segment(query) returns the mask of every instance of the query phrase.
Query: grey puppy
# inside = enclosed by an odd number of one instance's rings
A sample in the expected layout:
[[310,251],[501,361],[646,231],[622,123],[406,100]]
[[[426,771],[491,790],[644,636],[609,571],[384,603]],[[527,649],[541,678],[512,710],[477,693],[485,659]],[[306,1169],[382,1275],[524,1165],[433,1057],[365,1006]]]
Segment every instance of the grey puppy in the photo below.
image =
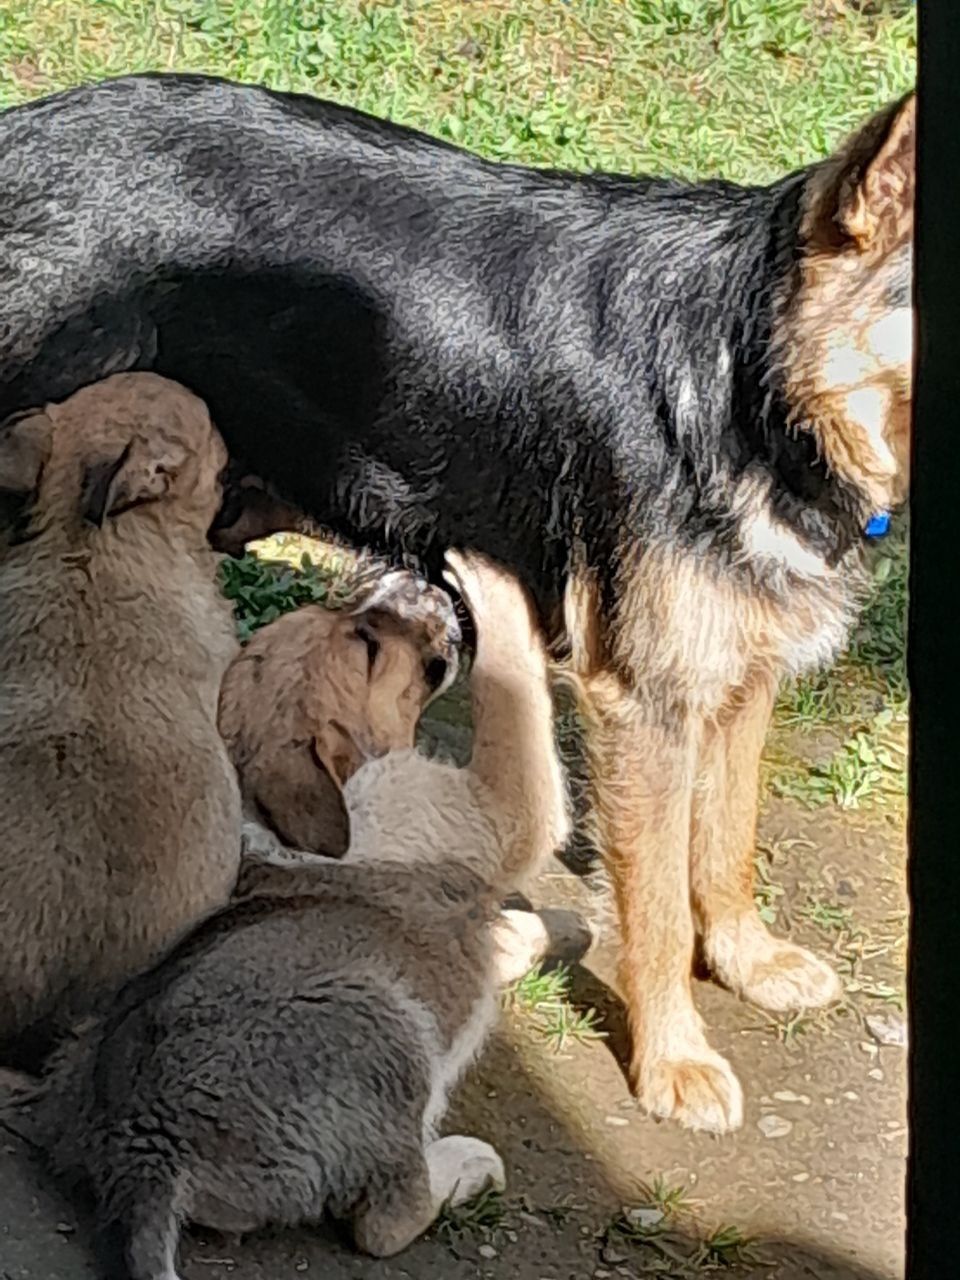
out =
[[445,1201],[465,1201],[488,1184],[503,1186],[503,1163],[490,1145],[469,1136],[437,1136],[450,1090],[482,1046],[496,1018],[498,985],[517,971],[516,934],[511,931],[503,965],[501,897],[564,839],[568,813],[550,725],[545,653],[525,597],[515,580],[478,557],[450,553],[449,569],[476,622],[479,644],[470,682],[476,730],[472,763],[463,769],[429,760],[410,749],[364,763],[343,787],[352,839],[344,859],[307,858],[298,867],[251,866],[242,897],[202,925],[154,970],[127,985],[109,1015],[63,1048],[35,1102],[43,1141],[59,1170],[85,1176],[97,1197],[97,1255],[106,1280],[175,1280],[179,1228],[186,1219],[228,1232],[317,1221],[327,1212],[350,1223],[358,1247],[380,1257],[400,1252],[433,1222]]

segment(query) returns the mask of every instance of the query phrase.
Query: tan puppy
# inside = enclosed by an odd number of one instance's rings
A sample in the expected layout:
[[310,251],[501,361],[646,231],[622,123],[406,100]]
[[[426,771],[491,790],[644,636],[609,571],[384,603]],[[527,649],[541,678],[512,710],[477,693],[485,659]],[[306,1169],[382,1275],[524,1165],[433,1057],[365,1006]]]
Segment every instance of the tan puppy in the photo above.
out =
[[238,783],[215,722],[221,676],[237,650],[231,610],[216,587],[216,558],[204,537],[218,506],[225,449],[201,401],[181,387],[151,374],[122,374],[88,387],[61,403],[17,417],[0,432],[0,696],[0,1053],[28,1065],[34,1032],[42,1045],[48,1032],[155,959],[185,930],[228,899],[238,870],[241,814]]
[[394,749],[413,747],[421,711],[455,679],[460,634],[453,608],[446,593],[426,586],[407,573],[389,573],[382,578],[357,608],[335,612],[314,604],[285,615],[258,631],[227,671],[220,695],[219,724],[240,777],[248,816],[265,824],[288,846],[330,856],[343,855],[350,835],[340,788],[364,761]]

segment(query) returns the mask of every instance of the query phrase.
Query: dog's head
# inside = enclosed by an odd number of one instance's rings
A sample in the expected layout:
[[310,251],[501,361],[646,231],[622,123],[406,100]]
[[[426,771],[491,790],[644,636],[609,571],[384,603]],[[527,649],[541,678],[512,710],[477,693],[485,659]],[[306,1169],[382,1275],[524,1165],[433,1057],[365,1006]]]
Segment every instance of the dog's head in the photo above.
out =
[[837,474],[853,482],[879,510],[904,500],[908,479],[914,321],[912,298],[912,249],[915,187],[916,101],[912,93],[871,118],[836,155],[813,169],[805,190],[799,283],[787,305],[781,356],[789,397],[798,419],[816,430],[826,461]]
[[7,544],[50,530],[62,530],[68,536],[126,518],[129,513],[163,510],[165,519],[204,535],[220,503],[220,476],[227,462],[226,450],[202,401],[180,385],[150,373],[119,374],[83,388],[63,402],[18,415],[0,427],[0,492],[5,500]]
[[418,584],[406,573],[380,579],[352,609],[329,610],[315,604],[289,613],[258,631],[227,673],[220,698],[220,727],[248,795],[256,801],[288,844],[336,856],[346,850],[349,828],[341,790],[366,762],[394,750],[413,747],[422,710],[456,677],[459,631],[450,601],[444,592]]

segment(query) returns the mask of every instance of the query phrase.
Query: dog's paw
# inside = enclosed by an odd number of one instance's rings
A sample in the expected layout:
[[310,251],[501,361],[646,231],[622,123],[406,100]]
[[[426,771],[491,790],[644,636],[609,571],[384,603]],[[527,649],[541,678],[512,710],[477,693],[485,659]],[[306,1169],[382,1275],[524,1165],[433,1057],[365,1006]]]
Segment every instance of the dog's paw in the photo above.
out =
[[681,1058],[654,1058],[638,1065],[632,1074],[632,1084],[640,1105],[653,1117],[673,1120],[687,1128],[723,1135],[740,1127],[743,1119],[743,1097],[741,1087],[729,1064],[718,1054],[705,1045],[700,1055]]
[[793,944],[770,939],[770,947],[765,955],[758,955],[743,974],[735,990],[746,1000],[768,1011],[787,1012],[823,1007],[836,1001],[842,995],[842,985],[838,976],[828,964],[806,949]]
[[454,1207],[468,1202],[485,1190],[503,1191],[506,1185],[505,1169],[501,1158],[493,1147],[479,1139],[461,1135],[451,1135],[434,1141],[427,1149],[426,1156],[432,1194],[438,1201]]
[[774,938],[756,918],[752,916],[711,930],[704,941],[706,958],[716,976],[734,992],[750,1002],[772,1012],[787,1012],[826,1006],[839,998],[842,993],[842,984],[831,967],[805,948]]

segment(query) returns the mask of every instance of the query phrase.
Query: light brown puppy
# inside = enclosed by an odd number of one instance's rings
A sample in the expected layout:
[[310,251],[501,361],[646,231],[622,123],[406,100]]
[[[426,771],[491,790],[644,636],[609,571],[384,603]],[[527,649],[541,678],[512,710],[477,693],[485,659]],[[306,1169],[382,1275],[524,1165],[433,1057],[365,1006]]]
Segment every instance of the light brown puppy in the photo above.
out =
[[459,627],[447,594],[418,582],[410,573],[385,574],[357,607],[335,611],[314,604],[285,615],[258,631],[227,671],[220,695],[219,724],[240,777],[247,816],[266,825],[287,846],[335,857],[345,853],[350,835],[340,788],[364,761],[395,749],[413,748],[419,718],[425,706],[451,683],[456,674]]
[[221,676],[237,650],[231,610],[216,586],[216,560],[205,535],[218,506],[225,450],[203,404],[185,389],[152,374],[122,374],[83,389],[66,401],[20,416],[0,436],[0,727],[0,1054],[23,1065],[59,1022],[80,1012],[157,957],[186,929],[227,900],[237,877],[242,810],[237,779],[215,722]]

